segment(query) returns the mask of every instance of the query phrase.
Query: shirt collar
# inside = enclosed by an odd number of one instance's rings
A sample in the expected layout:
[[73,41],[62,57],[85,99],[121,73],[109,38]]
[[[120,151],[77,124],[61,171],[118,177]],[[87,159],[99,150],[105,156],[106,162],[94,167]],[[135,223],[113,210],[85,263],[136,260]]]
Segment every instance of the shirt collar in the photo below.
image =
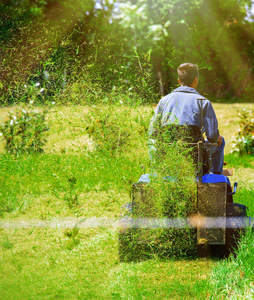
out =
[[172,91],[172,93],[175,92],[181,92],[190,93],[194,93],[200,95],[194,88],[186,86],[181,86]]

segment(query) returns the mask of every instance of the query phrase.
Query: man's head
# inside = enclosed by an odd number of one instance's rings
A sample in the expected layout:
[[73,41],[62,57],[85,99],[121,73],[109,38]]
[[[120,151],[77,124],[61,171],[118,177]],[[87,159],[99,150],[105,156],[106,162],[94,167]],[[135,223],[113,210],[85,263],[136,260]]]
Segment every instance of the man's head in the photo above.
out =
[[194,64],[190,63],[184,63],[179,66],[177,70],[178,74],[178,82],[183,86],[187,86],[192,87],[196,89],[198,84],[198,77],[199,75],[198,66]]

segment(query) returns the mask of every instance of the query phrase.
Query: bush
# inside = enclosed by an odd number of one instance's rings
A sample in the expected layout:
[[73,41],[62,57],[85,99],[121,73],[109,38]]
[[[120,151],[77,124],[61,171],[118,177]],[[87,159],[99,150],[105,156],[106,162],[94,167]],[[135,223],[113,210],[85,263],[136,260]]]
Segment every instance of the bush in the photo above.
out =
[[115,155],[122,154],[127,155],[132,151],[142,150],[143,146],[140,142],[144,143],[147,139],[147,131],[151,113],[140,114],[140,110],[121,105],[113,105],[109,108],[96,106],[90,107],[90,111],[87,117],[87,125],[86,131],[95,143],[97,151],[107,153],[107,155]]
[[233,142],[233,148],[234,148],[232,152],[239,152],[239,154],[254,154],[254,112],[250,110],[248,110],[244,108],[239,114],[240,120],[239,125],[240,123],[240,127]]
[[43,152],[42,148],[46,141],[43,136],[44,132],[48,130],[48,128],[45,123],[46,115],[48,111],[48,108],[44,108],[42,112],[33,109],[33,103],[32,101],[26,106],[22,106],[15,110],[10,112],[4,123],[0,125],[0,134],[5,140],[5,148],[7,152],[18,155],[21,153]]

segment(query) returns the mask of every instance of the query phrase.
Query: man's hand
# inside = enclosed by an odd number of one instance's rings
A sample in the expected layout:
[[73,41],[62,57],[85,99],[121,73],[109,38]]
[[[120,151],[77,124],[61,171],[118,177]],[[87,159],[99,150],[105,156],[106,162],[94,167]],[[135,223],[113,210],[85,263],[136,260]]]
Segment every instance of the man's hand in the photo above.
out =
[[218,145],[217,147],[219,147],[222,143],[222,136],[220,134],[219,137],[217,141]]

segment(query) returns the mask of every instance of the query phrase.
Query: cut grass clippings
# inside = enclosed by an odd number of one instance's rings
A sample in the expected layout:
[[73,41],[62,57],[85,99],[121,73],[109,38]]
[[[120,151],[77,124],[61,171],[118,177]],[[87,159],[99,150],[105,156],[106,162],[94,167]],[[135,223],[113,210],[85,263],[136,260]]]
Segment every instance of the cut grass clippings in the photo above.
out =
[[11,230],[1,235],[1,258],[0,269],[1,273],[0,286],[2,299],[40,299],[44,298],[53,299],[159,299],[167,298],[172,299],[204,299],[210,294],[207,290],[209,283],[209,273],[215,262],[203,259],[195,260],[169,261],[165,262],[153,260],[134,264],[118,263],[116,232],[102,229],[80,229],[77,235],[73,238],[66,235],[66,231],[47,229],[24,229],[22,230]]

